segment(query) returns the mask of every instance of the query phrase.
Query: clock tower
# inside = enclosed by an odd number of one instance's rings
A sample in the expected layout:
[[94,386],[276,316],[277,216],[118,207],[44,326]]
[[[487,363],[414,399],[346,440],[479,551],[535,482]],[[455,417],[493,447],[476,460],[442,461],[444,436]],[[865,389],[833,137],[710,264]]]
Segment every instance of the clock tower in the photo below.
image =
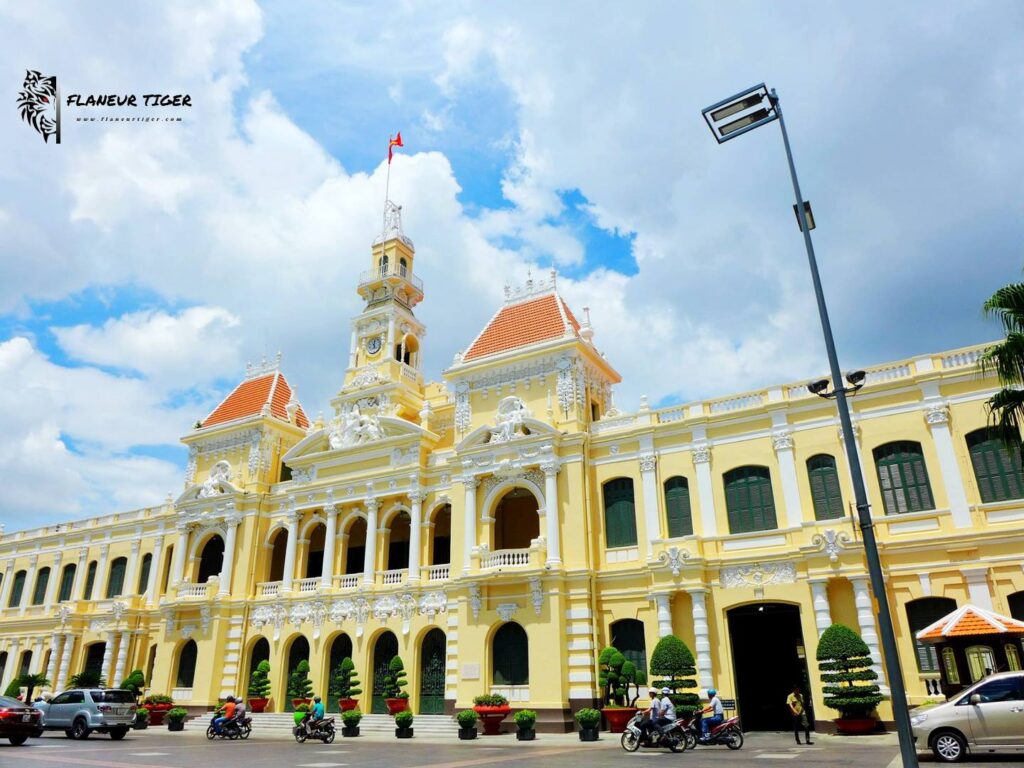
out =
[[363,413],[368,412],[418,421],[423,404],[423,383],[420,345],[426,329],[414,316],[413,309],[423,298],[422,282],[413,272],[415,251],[412,241],[403,234],[401,220],[401,207],[388,200],[385,210],[383,231],[372,244],[370,269],[361,272],[357,291],[366,303],[363,312],[353,319],[349,363],[343,385],[332,402],[336,415],[355,406]]

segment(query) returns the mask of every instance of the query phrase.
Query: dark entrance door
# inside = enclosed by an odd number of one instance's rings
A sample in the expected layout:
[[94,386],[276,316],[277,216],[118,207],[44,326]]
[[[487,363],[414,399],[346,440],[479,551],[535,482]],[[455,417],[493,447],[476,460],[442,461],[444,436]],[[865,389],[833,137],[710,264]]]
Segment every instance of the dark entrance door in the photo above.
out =
[[373,691],[371,712],[375,714],[387,714],[387,708],[384,694],[385,678],[388,673],[388,666],[391,660],[398,652],[398,642],[394,634],[390,632],[384,632],[377,640],[374,647],[373,662]]
[[[789,730],[793,722],[785,701],[795,683],[800,683],[807,697],[808,715],[813,723],[809,693],[806,654],[801,629],[799,608],[793,605],[777,603],[758,603],[739,607],[728,611],[728,622],[737,690],[735,694],[739,713],[744,730]],[[730,698],[729,692],[721,692],[722,698]]]
[[444,709],[446,638],[442,630],[434,628],[425,637],[422,644],[420,659],[420,683],[419,710],[421,714],[443,714]]

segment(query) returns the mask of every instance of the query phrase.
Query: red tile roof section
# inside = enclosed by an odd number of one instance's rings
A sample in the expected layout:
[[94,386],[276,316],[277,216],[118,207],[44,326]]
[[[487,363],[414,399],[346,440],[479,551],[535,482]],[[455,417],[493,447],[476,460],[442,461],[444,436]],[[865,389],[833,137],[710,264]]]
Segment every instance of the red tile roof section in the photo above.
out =
[[[260,414],[265,403],[270,403],[272,416],[288,422],[286,406],[291,396],[291,388],[282,374],[275,372],[244,381],[238,385],[202,423],[203,428]],[[303,428],[308,427],[309,422],[300,404],[297,413],[297,425]]]
[[968,604],[961,607],[917,633],[917,640],[940,641],[945,638],[997,634],[1024,635],[1024,622],[1011,618]]
[[492,319],[463,356],[463,360],[467,361],[512,350],[540,342],[564,337],[567,331],[578,337],[580,325],[562,298],[553,292],[533,299],[504,306]]

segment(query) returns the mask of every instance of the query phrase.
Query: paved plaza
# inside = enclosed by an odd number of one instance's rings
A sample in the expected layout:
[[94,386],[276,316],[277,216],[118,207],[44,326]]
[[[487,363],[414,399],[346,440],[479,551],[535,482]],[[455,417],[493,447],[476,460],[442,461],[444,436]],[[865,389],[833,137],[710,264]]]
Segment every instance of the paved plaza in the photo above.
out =
[[[799,766],[889,768],[898,754],[894,736],[876,736],[851,739],[824,735],[817,737],[814,745],[797,747],[789,734],[751,733],[743,749],[734,753],[723,747],[702,748],[676,756],[666,751],[644,751],[633,756],[624,752],[613,735],[604,733],[600,742],[582,745],[575,735],[539,735],[535,743],[518,743],[513,735],[483,738],[470,742],[418,738],[400,742],[391,736],[373,735],[338,740],[331,745],[308,743],[300,746],[286,736],[254,733],[247,742],[208,741],[198,728],[176,735],[160,729],[132,733],[119,744],[99,735],[84,742],[72,742],[57,734],[31,740],[28,747],[16,748],[0,745],[0,767],[64,768],[68,766],[106,768],[194,768],[223,765],[250,768],[340,768],[347,765],[362,768],[465,768],[492,765],[596,768],[661,763],[719,767],[760,766],[783,763]],[[999,764],[1007,758],[987,758],[964,766]],[[922,755],[923,763],[931,757]]]

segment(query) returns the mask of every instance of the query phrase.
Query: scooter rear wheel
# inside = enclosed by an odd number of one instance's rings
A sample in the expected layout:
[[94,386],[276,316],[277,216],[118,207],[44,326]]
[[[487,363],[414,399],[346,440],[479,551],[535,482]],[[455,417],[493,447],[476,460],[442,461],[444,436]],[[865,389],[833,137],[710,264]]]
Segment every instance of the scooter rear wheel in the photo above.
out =
[[687,747],[687,743],[684,737],[671,737],[667,744],[673,753],[680,753],[685,751]]
[[247,739],[251,733],[251,727],[247,725],[241,729],[240,736],[243,740]]
[[744,740],[743,733],[737,729],[733,729],[726,737],[726,744],[729,749],[734,750],[738,750],[743,746]]
[[637,736],[627,729],[622,735],[620,742],[623,749],[630,753],[636,752],[639,748],[640,742]]
[[686,730],[684,736],[686,744],[686,749],[692,750],[696,748],[697,742],[697,738],[694,732],[690,730]]
[[335,730],[330,730],[323,735],[322,740],[324,744],[328,744],[332,743],[335,739]]

